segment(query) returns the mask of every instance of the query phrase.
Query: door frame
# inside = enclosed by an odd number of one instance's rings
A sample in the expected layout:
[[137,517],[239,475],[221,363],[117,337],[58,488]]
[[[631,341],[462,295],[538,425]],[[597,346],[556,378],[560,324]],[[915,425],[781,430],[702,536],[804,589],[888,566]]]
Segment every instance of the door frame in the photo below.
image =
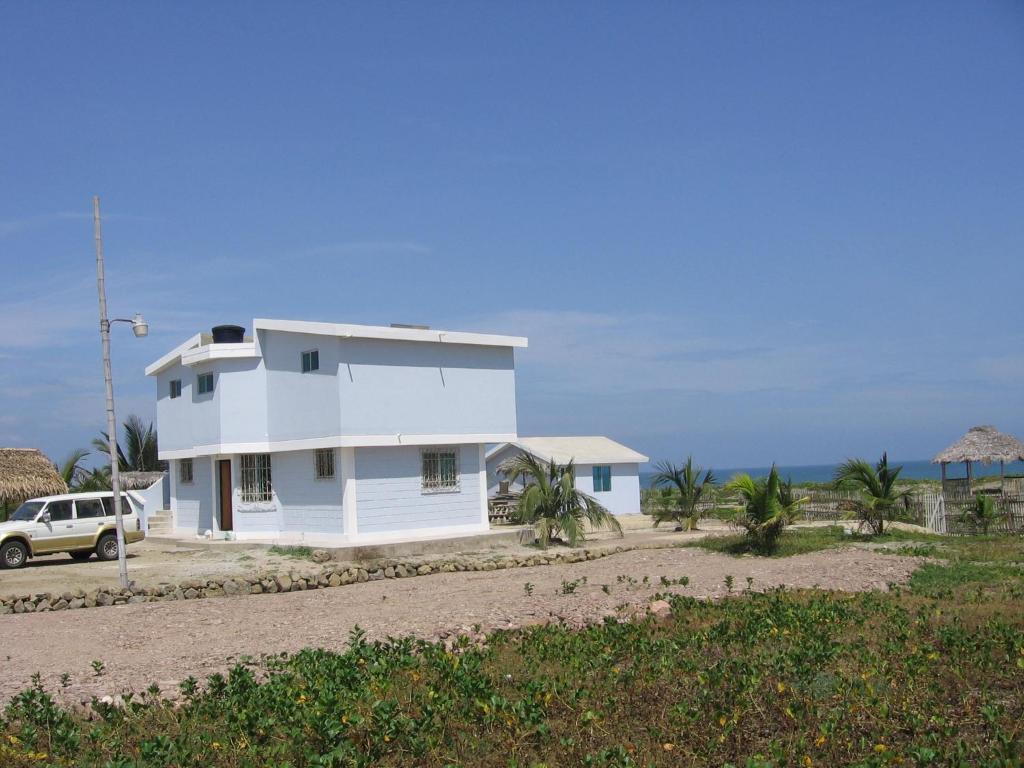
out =
[[217,506],[217,523],[219,531],[233,531],[233,495],[232,472],[232,460],[229,458],[216,460],[217,474],[216,492]]

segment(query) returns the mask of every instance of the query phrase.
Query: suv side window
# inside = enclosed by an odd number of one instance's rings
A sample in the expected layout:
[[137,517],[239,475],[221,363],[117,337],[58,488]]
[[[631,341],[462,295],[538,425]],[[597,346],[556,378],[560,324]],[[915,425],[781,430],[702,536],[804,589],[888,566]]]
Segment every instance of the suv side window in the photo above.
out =
[[46,509],[50,517],[51,522],[66,521],[72,519],[72,501],[66,500],[64,501],[53,501],[49,503]]
[[[106,496],[102,499],[106,515],[107,516],[113,517],[115,514],[113,502],[113,494]],[[133,509],[129,503],[127,495],[122,493],[121,496],[121,509],[122,515],[133,514]]]
[[97,498],[95,499],[82,499],[76,501],[76,515],[77,519],[104,517],[105,513],[104,507],[102,501]]

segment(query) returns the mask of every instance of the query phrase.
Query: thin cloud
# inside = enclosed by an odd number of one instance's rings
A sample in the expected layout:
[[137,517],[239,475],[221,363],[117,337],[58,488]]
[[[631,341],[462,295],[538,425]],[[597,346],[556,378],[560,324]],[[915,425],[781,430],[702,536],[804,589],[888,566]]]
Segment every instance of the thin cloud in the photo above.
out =
[[424,255],[432,253],[433,249],[426,245],[415,241],[351,241],[317,246],[301,251],[296,255],[317,256],[335,256]]

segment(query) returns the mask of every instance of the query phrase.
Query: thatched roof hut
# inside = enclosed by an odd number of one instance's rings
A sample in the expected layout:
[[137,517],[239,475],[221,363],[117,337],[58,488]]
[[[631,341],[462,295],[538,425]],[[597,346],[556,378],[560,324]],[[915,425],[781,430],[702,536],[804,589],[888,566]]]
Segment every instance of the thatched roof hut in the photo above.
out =
[[120,486],[124,491],[135,490],[144,490],[149,488],[156,483],[162,480],[165,473],[161,471],[123,471],[119,473]]
[[967,489],[969,492],[972,475],[972,464],[977,463],[988,465],[999,461],[1002,475],[1005,462],[1013,462],[1024,459],[1024,443],[1012,436],[1001,432],[991,425],[974,426],[959,440],[932,458],[932,463],[940,464],[942,468],[942,481],[946,483],[946,466],[950,463],[965,463],[967,473]]
[[42,452],[36,449],[0,448],[0,504],[6,505],[39,496],[67,493],[68,488],[54,466]]

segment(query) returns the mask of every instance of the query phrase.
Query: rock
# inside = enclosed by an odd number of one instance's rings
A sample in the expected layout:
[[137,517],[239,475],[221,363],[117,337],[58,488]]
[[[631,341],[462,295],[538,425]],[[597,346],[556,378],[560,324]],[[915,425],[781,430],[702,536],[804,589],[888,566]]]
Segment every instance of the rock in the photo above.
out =
[[382,580],[385,578],[384,571],[379,569],[375,569],[369,573],[369,580],[374,581],[378,580]]
[[249,585],[248,589],[250,594],[259,594],[263,593],[263,586],[258,582],[253,584]]
[[36,612],[47,612],[52,610],[51,604],[49,600],[43,599],[36,604]]
[[96,597],[96,605],[103,606],[109,606],[114,604],[114,599],[109,592],[100,592]]
[[127,599],[127,604],[137,604],[147,602],[147,597],[144,595],[134,595]]
[[281,592],[287,592],[291,591],[293,581],[290,576],[282,574],[277,576],[276,581]]
[[185,599],[194,599],[198,598],[200,594],[198,590],[194,587],[190,587],[185,589],[183,594]]
[[339,574],[335,572],[330,575],[328,579],[328,587],[337,587],[342,585],[342,578]]
[[317,563],[323,563],[328,561],[332,558],[330,554],[327,550],[321,549],[314,549],[311,554],[311,559]]
[[423,564],[417,568],[417,575],[430,575],[433,571],[432,567],[428,564]]
[[648,610],[653,615],[659,618],[668,618],[672,613],[670,604],[664,600],[656,600],[651,603]]
[[77,598],[77,597],[68,602],[68,609],[77,609],[85,607],[85,600],[82,598]]
[[408,577],[409,573],[404,564],[400,564],[395,567],[394,572],[397,578],[404,578]]
[[390,579],[395,578],[395,568],[392,566],[387,566],[384,570],[384,574],[385,578]]
[[[232,596],[242,594],[243,592],[243,585],[239,582],[233,579],[229,579],[224,582],[223,587],[224,594]],[[248,593],[248,587],[246,583],[245,593]]]
[[357,581],[361,583],[368,581],[369,577],[368,572],[364,569],[360,568],[357,572]]
[[52,605],[52,610],[56,611],[63,610],[67,609],[69,605],[69,601],[62,598]]

